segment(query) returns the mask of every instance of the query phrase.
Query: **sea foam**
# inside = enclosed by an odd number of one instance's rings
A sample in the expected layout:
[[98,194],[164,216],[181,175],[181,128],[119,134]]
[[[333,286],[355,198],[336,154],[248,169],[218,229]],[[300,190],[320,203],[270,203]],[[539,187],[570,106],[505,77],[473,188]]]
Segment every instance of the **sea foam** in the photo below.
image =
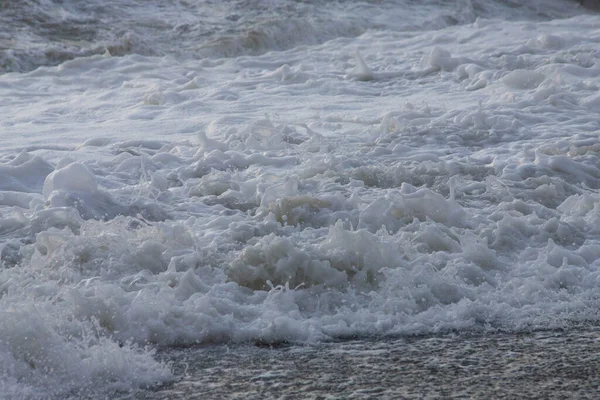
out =
[[[122,52],[92,55],[23,73],[0,75],[0,96],[12,99],[0,109],[5,136],[0,157],[0,380],[9,398],[107,397],[174,380],[173,367],[160,361],[155,350],[220,342],[310,343],[351,336],[376,336],[566,328],[575,323],[596,323],[600,280],[598,103],[597,18],[573,5],[567,19],[558,19],[553,1],[543,16],[534,10],[537,1],[513,11],[503,2],[407,7],[415,21],[395,18],[400,4],[373,6],[346,2],[335,5],[354,18],[341,22],[325,13],[306,22],[306,13],[321,4],[296,4],[290,25],[280,19],[240,21],[253,30],[232,32],[196,46],[198,59],[169,53],[157,41],[155,54],[139,50],[136,39]],[[189,20],[171,28],[181,33],[196,29]],[[159,16],[150,4],[142,19]],[[377,14],[375,24],[361,14]],[[160,18],[171,20],[171,9]]]

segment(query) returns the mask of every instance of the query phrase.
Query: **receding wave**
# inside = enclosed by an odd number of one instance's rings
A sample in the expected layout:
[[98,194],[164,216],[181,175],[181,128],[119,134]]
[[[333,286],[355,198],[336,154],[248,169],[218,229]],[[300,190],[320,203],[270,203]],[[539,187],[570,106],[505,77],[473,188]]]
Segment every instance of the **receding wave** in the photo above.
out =
[[41,66],[53,66],[71,59],[106,53],[116,56],[135,54],[151,56],[173,56],[179,59],[225,57],[260,54],[272,50],[285,50],[300,45],[313,45],[337,38],[357,36],[369,30],[386,30],[411,32],[442,29],[451,25],[471,23],[478,18],[494,18],[500,14],[516,19],[547,19],[568,17],[584,11],[572,4],[557,0],[525,3],[510,0],[445,2],[437,0],[418,2],[410,0],[398,0],[387,2],[304,2],[286,1],[269,4],[258,1],[224,1],[217,6],[206,2],[164,4],[160,2],[142,2],[135,0],[120,2],[104,2],[101,6],[92,1],[66,1],[58,3],[35,0],[27,0],[22,2],[4,1],[0,22],[4,26],[0,36],[0,72],[26,72]]

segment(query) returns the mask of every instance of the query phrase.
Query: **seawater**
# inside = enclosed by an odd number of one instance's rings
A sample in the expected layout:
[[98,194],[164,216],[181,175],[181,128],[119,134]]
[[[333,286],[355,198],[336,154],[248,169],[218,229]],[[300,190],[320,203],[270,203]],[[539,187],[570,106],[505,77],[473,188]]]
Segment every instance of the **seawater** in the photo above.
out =
[[311,346],[289,346],[259,347],[227,345],[205,346],[183,350],[172,349],[160,355],[174,361],[174,367],[181,377],[177,382],[139,393],[137,399],[281,399],[325,398],[333,399],[479,398],[509,399],[520,398],[558,399],[565,398],[592,399],[597,398],[600,361],[597,355],[600,343],[596,329],[573,327],[567,330],[539,331],[528,333],[491,333],[480,335],[454,333],[442,335],[411,337],[366,338],[322,343]]
[[[493,344],[498,331],[517,344],[522,334],[541,335],[549,329],[564,332],[563,338],[593,336],[598,320],[600,273],[600,172],[599,15],[571,1],[414,1],[274,2],[232,1],[116,2],[28,0],[2,3],[0,41],[0,314],[0,395],[10,399],[145,396],[203,380],[180,369],[183,361],[224,345],[257,361],[254,344],[311,353],[313,348],[335,353],[357,342],[339,342],[352,337],[365,349],[393,353],[409,337],[427,338],[454,346]],[[415,363],[443,364],[454,355],[428,362],[425,349]],[[444,342],[449,332],[476,339]]]

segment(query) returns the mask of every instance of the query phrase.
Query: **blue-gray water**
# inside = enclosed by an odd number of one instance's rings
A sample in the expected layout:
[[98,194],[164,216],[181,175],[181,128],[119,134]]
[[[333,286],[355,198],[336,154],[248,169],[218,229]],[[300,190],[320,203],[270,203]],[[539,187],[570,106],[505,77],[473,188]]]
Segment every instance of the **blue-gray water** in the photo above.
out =
[[184,1],[134,0],[111,1],[75,0],[3,0],[0,4],[0,72],[23,72],[47,65],[57,65],[70,59],[109,52],[113,55],[138,54],[153,56],[169,55],[182,59],[258,54],[271,50],[282,50],[304,44],[315,44],[338,37],[355,37],[370,29],[406,31],[441,28],[449,25],[470,23],[479,18],[502,18],[540,20],[569,17],[583,12],[574,1],[566,0],[537,1],[503,0],[445,1],[441,0],[343,1],[295,1],[233,0],[217,1],[195,0]]

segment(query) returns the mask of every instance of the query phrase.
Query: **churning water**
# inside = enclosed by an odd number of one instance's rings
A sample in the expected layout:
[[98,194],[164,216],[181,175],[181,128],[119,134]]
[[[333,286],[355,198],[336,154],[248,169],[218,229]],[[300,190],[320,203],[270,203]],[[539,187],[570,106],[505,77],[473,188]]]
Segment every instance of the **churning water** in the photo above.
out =
[[284,396],[371,397],[451,396],[590,395],[596,387],[593,380],[567,381],[576,376],[597,376],[595,327],[600,320],[600,16],[568,0],[422,1],[76,1],[26,0],[0,2],[0,377],[1,396],[11,399],[120,396],[224,398],[248,391],[258,398]]

